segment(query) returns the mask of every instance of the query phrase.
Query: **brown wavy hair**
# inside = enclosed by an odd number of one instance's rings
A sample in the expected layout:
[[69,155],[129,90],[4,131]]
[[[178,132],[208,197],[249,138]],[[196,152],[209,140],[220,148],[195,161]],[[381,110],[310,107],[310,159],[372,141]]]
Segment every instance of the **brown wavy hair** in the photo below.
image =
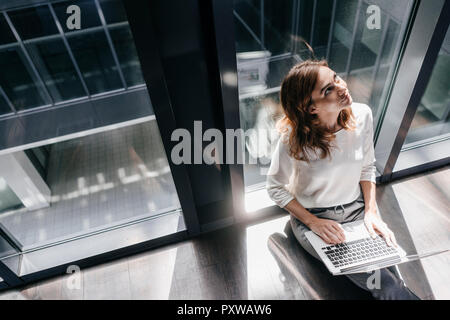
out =
[[[320,122],[316,114],[311,114],[308,109],[312,103],[311,96],[317,80],[320,66],[328,67],[327,60],[307,60],[294,66],[285,77],[281,85],[280,98],[282,107],[285,115],[277,122],[277,127],[282,134],[289,131],[289,154],[297,160],[310,162],[311,158],[310,154],[311,150],[316,156],[320,151],[320,158],[331,157],[331,143],[335,138],[335,134],[320,126]],[[340,113],[338,117],[338,123],[346,130],[353,130],[355,127],[355,121],[351,108],[344,108]]]

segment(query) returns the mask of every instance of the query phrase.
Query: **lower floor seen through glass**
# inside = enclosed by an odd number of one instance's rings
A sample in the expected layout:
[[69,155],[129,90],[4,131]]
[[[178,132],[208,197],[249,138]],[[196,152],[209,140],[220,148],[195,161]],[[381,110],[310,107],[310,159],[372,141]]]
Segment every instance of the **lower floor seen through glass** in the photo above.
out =
[[[109,229],[138,220],[157,216],[164,213],[180,210],[180,205],[168,162],[166,157],[156,121],[152,120],[119,128],[45,146],[48,151],[47,159],[35,157],[34,166],[42,175],[51,192],[49,206],[35,210],[30,210],[26,207],[7,211],[0,214],[0,222],[21,245],[24,250],[35,248]],[[0,194],[2,203],[11,202],[11,192],[3,188]],[[35,156],[40,154],[34,151]]]

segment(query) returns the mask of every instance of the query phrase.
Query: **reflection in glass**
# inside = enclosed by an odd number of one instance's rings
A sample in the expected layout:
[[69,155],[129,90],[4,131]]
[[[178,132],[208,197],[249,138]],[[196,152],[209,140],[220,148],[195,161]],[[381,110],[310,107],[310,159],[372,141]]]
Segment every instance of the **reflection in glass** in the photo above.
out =
[[29,66],[19,53],[18,48],[10,48],[0,52],[0,85],[3,89],[13,105],[18,110],[22,110],[42,105],[45,103],[39,93],[39,89],[37,85],[38,82],[33,80],[29,73],[30,68]]
[[2,259],[6,257],[16,253],[16,250],[4,239],[0,235],[0,259]]
[[106,36],[103,30],[99,31],[86,33],[79,35],[68,34],[68,39],[69,43],[87,86],[90,93],[95,94],[113,90],[121,88],[122,86],[116,65],[113,58]]
[[41,162],[46,172],[46,182],[51,190],[51,203],[49,207],[31,211],[25,210],[15,210],[7,215],[0,215],[0,222],[26,249],[39,247],[46,244],[53,244],[58,241],[72,239],[77,236],[85,236],[142,219],[151,217],[155,218],[163,214],[181,209],[174,183],[157,124],[155,120],[150,121],[102,132],[45,146],[48,152],[48,161]]
[[50,35],[57,34],[58,32],[56,25],[48,7],[46,6],[38,6],[21,10],[13,11],[8,13],[13,24],[22,40],[24,40]]
[[80,9],[80,16],[81,14],[80,25],[81,29],[84,30],[91,27],[100,26],[101,24],[96,6],[94,0],[79,0],[77,1],[66,1],[57,3],[53,5],[56,15],[62,27],[64,32],[72,32],[78,30],[76,29],[71,30],[67,28],[67,20],[71,14],[66,13],[67,8],[71,5],[77,5]]
[[[357,11],[358,7],[358,0],[338,0],[335,15],[335,23],[333,27],[332,42],[330,50],[330,56],[329,61],[331,68],[337,72],[346,72],[347,60],[351,50],[353,29],[359,26],[355,25],[354,24],[356,14],[361,14],[361,11]],[[318,8],[318,12],[324,9],[322,8]],[[360,27],[364,27],[363,23]]]
[[139,61],[131,32],[128,26],[110,28],[110,33],[119,61],[127,86],[132,86],[145,83],[144,82],[141,71],[140,63]]
[[[374,65],[371,86],[372,86],[372,90],[368,104],[372,107],[373,114],[376,121],[380,115],[386,98],[387,85],[388,81],[388,75],[392,68],[392,62],[395,61],[394,54],[400,34],[400,30],[401,26],[393,20],[389,18],[389,22],[386,22],[387,26],[387,31],[383,41],[380,45],[381,53],[377,58],[379,59],[379,63]],[[383,22],[383,11],[381,18]]]
[[276,122],[281,118],[283,113],[279,98],[278,90],[274,92],[257,96],[251,96],[240,100],[240,112],[241,126],[247,134],[245,142],[245,159],[247,159],[244,166],[244,178],[247,189],[254,189],[265,185],[266,178],[265,173],[269,166],[272,153],[276,146],[279,136],[275,126]]
[[21,257],[18,251],[0,234],[0,261],[5,264],[8,268],[16,274],[19,275],[20,265],[20,257]]
[[0,44],[3,44],[15,42],[16,40],[5,19],[3,15],[0,14]]
[[0,95],[0,115],[1,115],[13,112],[10,108],[6,101],[2,95]]
[[4,178],[0,177],[0,214],[8,210],[15,209],[22,207],[23,207],[22,203],[18,197],[16,195],[10,188]]
[[127,18],[126,13],[121,0],[99,0],[100,4],[101,7],[105,17],[105,19],[108,24],[120,22],[125,21],[127,21]]
[[234,23],[236,42],[236,53],[245,52],[251,52],[261,50],[263,49],[261,42],[254,32],[248,29],[248,27],[245,23],[235,11],[234,18]]
[[[356,37],[353,47],[354,53],[351,58],[350,66],[350,70],[357,70],[371,67],[375,64],[377,56],[379,52],[382,40],[382,28],[378,29],[368,29],[366,25],[362,24],[357,30]],[[366,12],[369,5],[362,2],[361,6],[359,19],[364,21],[366,16]],[[380,22],[381,26],[385,26],[386,20],[386,16],[384,12],[380,12]]]
[[448,138],[450,131],[450,124],[449,122],[450,114],[450,33],[448,30],[439,53],[426,89],[412,122],[407,136],[405,142],[405,147],[430,138]]
[[33,61],[44,81],[54,101],[57,102],[68,100],[86,95],[83,89],[79,78],[76,72],[72,62],[61,38],[52,40],[46,40],[28,44],[25,45]]
[[272,56],[285,53],[292,50],[292,30],[294,22],[292,18],[293,6],[294,1],[263,1],[264,7],[264,16],[263,23],[264,33],[263,31],[264,39],[264,47],[271,52]]
[[[246,28],[248,32],[236,32],[236,35],[249,37],[249,39],[253,39],[250,42],[256,41],[263,38],[261,35],[262,30],[261,27],[260,11],[261,9],[261,1],[259,0],[243,1],[234,1],[234,8],[235,28]],[[237,39],[237,44],[244,45],[249,42],[244,39]],[[262,43],[257,43],[255,50],[264,50]],[[252,50],[248,50],[236,48],[237,52],[254,51]],[[254,39],[251,35],[251,32],[257,36]]]
[[[278,1],[234,0],[234,15],[241,125],[244,130],[255,129],[257,133],[257,145],[263,150],[271,150],[271,145],[276,139],[275,134],[259,132],[259,128],[273,128],[280,111],[278,96],[282,80],[290,68],[297,63],[312,57],[303,41],[308,42],[314,50],[315,57],[327,59],[331,68],[338,72],[347,82],[354,101],[368,104],[373,110],[375,121],[385,101],[385,95],[397,57],[396,51],[402,39],[401,28],[409,19],[409,13],[406,9],[411,7],[412,0],[400,0],[393,5],[389,0],[376,2],[381,11],[381,29],[368,29],[366,25],[368,3],[358,0],[302,0]],[[272,154],[266,152],[255,153],[249,138],[245,145],[245,155],[257,157],[257,164],[244,166],[244,178],[247,191],[263,188],[265,179],[263,167]],[[261,141],[267,144],[264,148]]]
[[[309,40],[310,44],[314,49],[317,56],[326,57],[326,50],[328,42],[328,35],[330,32],[330,27],[332,14],[333,0],[318,0],[316,3],[316,12],[315,17],[314,28],[307,28],[310,36]],[[312,20],[308,23],[312,26]],[[308,40],[308,37],[304,38]],[[310,3],[313,5],[313,2]]]

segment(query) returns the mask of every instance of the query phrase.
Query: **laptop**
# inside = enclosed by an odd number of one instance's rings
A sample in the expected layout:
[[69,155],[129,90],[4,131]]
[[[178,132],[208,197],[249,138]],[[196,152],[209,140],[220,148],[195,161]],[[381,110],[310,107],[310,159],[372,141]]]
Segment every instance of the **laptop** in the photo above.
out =
[[342,224],[344,231],[346,242],[344,243],[333,245],[325,243],[318,235],[311,231],[307,231],[305,235],[328,269],[333,275],[337,275],[371,271],[377,269],[394,265],[404,262],[407,253],[400,247],[388,246],[383,238],[377,235],[376,239],[372,239],[362,219],[356,221]]

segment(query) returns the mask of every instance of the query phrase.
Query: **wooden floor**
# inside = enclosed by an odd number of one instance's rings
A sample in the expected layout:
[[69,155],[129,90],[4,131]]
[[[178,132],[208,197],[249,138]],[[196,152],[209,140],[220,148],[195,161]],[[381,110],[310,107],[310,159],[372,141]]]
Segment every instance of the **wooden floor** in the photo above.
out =
[[[351,283],[344,277],[332,277],[325,267],[309,256],[290,235],[283,232],[288,215],[279,215],[251,225],[237,225],[201,236],[194,239],[167,246],[83,270],[79,289],[69,289],[72,282],[68,275],[50,279],[18,289],[2,292],[0,299],[370,299],[369,295]],[[395,232],[398,242],[410,253],[414,251],[425,252],[440,248],[450,248],[450,218],[450,172],[449,167],[411,177],[378,187],[377,194],[379,209],[384,219]],[[450,299],[449,254],[427,258],[419,262],[411,262],[400,266],[401,274],[408,286],[422,299]]]

